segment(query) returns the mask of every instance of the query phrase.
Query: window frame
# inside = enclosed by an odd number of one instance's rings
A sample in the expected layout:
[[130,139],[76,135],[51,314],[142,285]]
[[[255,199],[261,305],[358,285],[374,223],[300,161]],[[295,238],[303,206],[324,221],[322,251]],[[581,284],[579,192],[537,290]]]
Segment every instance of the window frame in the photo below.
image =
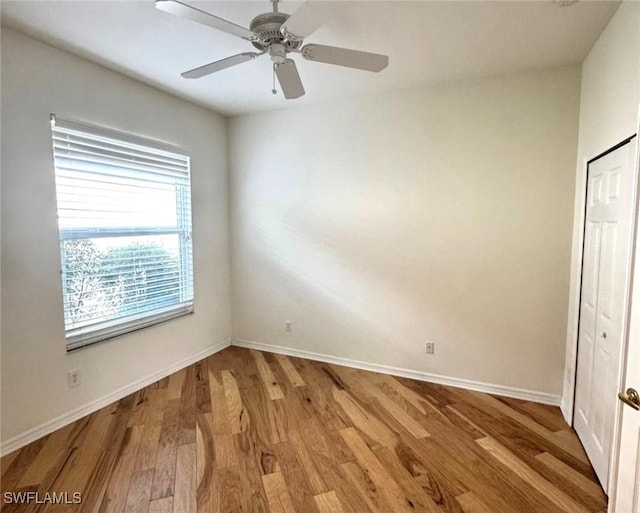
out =
[[[194,283],[193,233],[192,214],[191,155],[182,148],[162,142],[91,124],[64,119],[51,114],[51,136],[53,144],[56,126],[91,136],[106,138],[121,144],[140,146],[148,150],[168,153],[186,159],[186,182],[189,187],[183,188],[183,192],[188,194],[187,201],[178,201],[176,206],[177,210],[177,226],[86,228],[63,228],[58,225],[63,311],[67,352],[75,350],[181,317],[193,313],[195,296]],[[90,240],[98,238],[117,237],[153,236],[154,235],[178,235],[179,249],[178,253],[180,290],[180,303],[150,310],[70,328],[67,326],[66,309],[67,287],[64,269],[64,241],[83,240]],[[53,172],[56,179],[56,209],[60,208],[58,202],[56,152],[52,145]]]

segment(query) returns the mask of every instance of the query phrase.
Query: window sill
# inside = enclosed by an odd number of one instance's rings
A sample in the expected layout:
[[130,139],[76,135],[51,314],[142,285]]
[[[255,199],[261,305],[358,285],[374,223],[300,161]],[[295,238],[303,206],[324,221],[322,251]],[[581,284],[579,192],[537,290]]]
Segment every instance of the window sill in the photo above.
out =
[[66,338],[67,342],[66,347],[67,352],[74,351],[94,344],[175,319],[190,314],[194,312],[193,304],[183,304],[158,312],[109,321],[100,324],[69,330],[66,334]]

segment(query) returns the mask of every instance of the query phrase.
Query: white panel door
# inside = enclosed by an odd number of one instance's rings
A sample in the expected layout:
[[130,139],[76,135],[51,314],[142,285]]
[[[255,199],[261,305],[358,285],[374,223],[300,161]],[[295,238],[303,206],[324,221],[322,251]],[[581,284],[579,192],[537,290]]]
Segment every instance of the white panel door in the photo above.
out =
[[[612,512],[617,513],[640,513],[640,412],[629,405],[625,405],[622,410],[621,436],[620,440],[616,478],[615,498],[612,505]],[[640,254],[637,249],[640,234],[636,233],[636,249],[632,290],[633,296],[631,307],[626,369],[623,391],[630,389],[640,392]],[[636,169],[640,168],[640,161],[637,161]]]
[[633,209],[632,205],[634,183],[633,145],[628,143],[590,163],[588,169],[582,280],[575,402],[574,425],[602,485],[607,492],[612,438],[621,368],[623,337],[625,333],[626,314],[629,286],[631,236]]
[[[626,405],[623,410],[620,445],[616,484],[615,502],[612,511],[616,513],[640,513],[640,412]],[[631,388],[640,392],[640,304],[632,307],[629,345],[624,390]],[[634,290],[640,290],[640,269],[636,259],[636,269],[634,273]]]

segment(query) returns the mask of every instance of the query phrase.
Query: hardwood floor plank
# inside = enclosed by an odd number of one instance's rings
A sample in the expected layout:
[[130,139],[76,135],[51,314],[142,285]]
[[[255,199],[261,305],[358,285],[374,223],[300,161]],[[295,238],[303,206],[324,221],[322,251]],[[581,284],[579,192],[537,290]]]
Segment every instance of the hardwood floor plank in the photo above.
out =
[[284,479],[281,472],[276,472],[262,476],[262,480],[266,493],[271,513],[296,513]]
[[[105,441],[96,463],[89,472],[89,477],[83,490],[87,497],[83,499],[83,507],[88,511],[96,512],[100,510],[112,478],[118,474],[119,464],[125,465],[123,456],[126,455],[127,467],[129,462],[134,462],[139,446],[139,441],[131,443],[130,437],[135,430],[142,431],[140,426],[129,427],[129,420],[132,409],[132,402],[126,398],[118,402],[118,406],[115,411],[111,412],[112,419],[105,437]],[[41,492],[54,488],[55,479],[51,476],[47,477],[50,484],[42,483]],[[126,472],[131,474],[132,470],[128,466]]]
[[256,363],[260,376],[269,396],[272,400],[285,398],[283,392],[280,386],[276,380],[272,370],[266,361],[264,355],[260,352],[251,349],[251,353]]
[[196,412],[199,414],[206,413],[210,413],[212,409],[209,380],[208,360],[204,359],[194,364],[195,374],[195,385],[196,407]]
[[174,485],[176,464],[177,446],[178,416],[180,408],[180,397],[167,400],[164,408],[161,432],[158,445],[155,467],[154,480],[152,488],[151,499],[153,500],[165,497],[172,496],[174,492]]
[[230,371],[226,370],[222,372],[222,377],[228,416],[231,428],[231,433],[235,434],[243,432],[248,429],[249,419],[244,407],[236,379]]
[[185,444],[177,448],[174,496],[174,513],[193,513],[196,509],[197,500],[196,457],[196,449],[195,444]]
[[398,445],[395,450],[398,459],[409,472],[416,477],[426,476],[426,481],[419,480],[422,486],[430,486],[434,482],[439,493],[443,495],[442,490],[446,490],[446,495],[455,496],[469,491],[468,478],[468,468],[457,460],[432,437],[419,442],[409,439],[405,439],[402,444]]
[[549,452],[589,478],[596,479],[592,468],[580,458],[576,457],[574,452],[566,450],[565,445],[554,441],[555,434],[551,433],[547,436],[543,436],[527,428],[521,423],[514,420],[509,416],[501,416],[497,413],[498,417],[492,417],[490,407],[486,412],[480,411],[477,405],[457,403],[456,407],[470,417],[491,436],[514,452],[520,457],[528,460],[543,452]]
[[329,488],[325,482],[321,472],[317,467],[313,457],[307,446],[301,434],[297,432],[293,432],[290,437],[291,444],[294,448],[303,467],[314,495],[318,495],[328,492]]
[[[439,506],[444,509],[446,504],[453,504],[454,497],[471,491],[485,499],[500,513],[521,513],[525,511],[534,511],[540,513],[547,511],[536,497],[530,497],[532,489],[522,490],[516,487],[508,472],[501,472],[503,466],[496,468],[479,459],[470,460],[457,454],[455,447],[449,445],[446,440],[439,441],[434,437],[410,443],[412,452],[409,457],[418,482]],[[402,445],[395,450],[404,465],[405,457],[400,451],[409,449]],[[491,458],[486,452],[474,443],[482,457]]]
[[319,510],[319,513],[346,513],[336,493],[332,490],[323,494],[317,495],[315,496],[315,500]]
[[395,377],[401,384],[417,393],[434,409],[438,412],[443,408],[460,400],[460,396],[457,389],[453,387],[445,387],[432,383],[422,381],[418,381],[400,377]]
[[100,505],[99,513],[116,512],[122,512],[125,506],[128,494],[131,478],[134,472],[135,458],[139,445],[142,429],[139,425],[128,428],[119,454],[113,471],[108,482],[105,493]]
[[187,367],[183,384],[183,388],[180,399],[179,427],[177,437],[177,445],[182,445],[195,443],[196,433],[196,365]]
[[306,384],[304,380],[288,357],[284,355],[280,355],[276,354],[275,357],[278,362],[284,371],[292,386],[296,387],[305,386]]
[[555,432],[551,436],[556,443],[562,447],[567,447],[574,456],[587,465],[589,464],[589,460],[580,441],[572,429],[567,429]]
[[488,433],[469,418],[462,413],[452,405],[447,405],[443,413],[447,418],[451,422],[458,427],[469,433],[474,440],[488,436]]
[[15,459],[19,456],[20,450],[16,450],[4,456],[0,460],[0,477],[4,475],[6,471],[10,468]]
[[124,513],[147,513],[149,506],[151,488],[153,481],[154,469],[148,469],[132,473],[129,488],[124,509]]
[[381,379],[381,388],[384,390],[390,389],[408,402],[422,414],[427,414],[427,411],[436,411],[438,410],[420,395],[405,386],[392,376],[385,375]]
[[238,468],[238,460],[235,448],[234,439],[234,435],[226,435],[214,434],[215,441],[214,445],[216,468],[222,470],[230,468]]
[[389,502],[387,497],[382,491],[371,479],[366,472],[357,461],[350,461],[342,464],[341,468],[348,480],[351,488],[358,492],[365,502],[369,510],[374,513],[385,513],[393,511],[393,507]]
[[5,472],[2,480],[0,483],[2,492],[11,491],[15,491],[23,476],[31,466],[36,459],[41,450],[46,444],[48,438],[45,437],[17,451],[10,464]]
[[590,511],[576,502],[563,492],[554,487],[551,483],[543,478],[529,467],[506,448],[488,436],[487,438],[477,440],[477,443],[498,460],[506,466],[515,474],[529,483],[544,495],[564,510],[579,513],[588,513]]
[[297,404],[301,404],[305,409],[305,419],[298,418],[298,422],[303,422],[314,419],[319,419],[324,426],[328,429],[336,431],[353,426],[352,422],[347,414],[338,403],[331,393],[336,389],[332,386],[324,389],[313,386],[300,387],[295,389],[295,394],[299,400]]
[[312,361],[311,365],[318,369],[318,374],[323,378],[318,381],[319,384],[325,383],[329,389],[336,388],[340,390],[345,390],[350,388],[348,384],[343,379],[343,375],[347,375],[351,374],[357,376],[361,375],[359,370],[337,365],[331,365],[324,362],[316,362]]
[[71,424],[55,432],[44,439],[44,443],[32,462],[25,471],[17,485],[19,487],[38,485],[43,482],[50,468],[55,465],[56,460],[60,458],[64,450],[68,448],[69,437],[75,425]]
[[[444,415],[432,414],[428,414],[423,418],[423,423],[434,439],[441,442],[446,440],[446,444],[451,453],[455,456],[457,460],[464,464],[477,459],[478,457],[477,445],[473,443],[474,436],[467,431],[459,428],[454,424]],[[446,411],[447,407],[442,409]]]
[[455,498],[446,487],[442,486],[433,476],[427,473],[414,479],[415,483],[423,489],[424,491],[439,508],[440,511],[447,513],[461,513],[461,509]]
[[369,438],[381,446],[395,446],[398,437],[383,423],[379,420],[354,399],[354,398],[348,391],[334,389],[333,396],[336,401],[345,412],[355,427],[356,427]]
[[[133,396],[120,401],[111,408],[106,408],[98,411],[95,415],[91,416],[86,428],[81,428],[76,441],[64,457],[64,461],[61,468],[49,478],[51,489],[67,492],[85,491],[87,483],[99,482],[91,477],[104,473],[103,479],[110,479],[115,471],[111,466],[107,467],[99,465],[103,454],[118,455],[122,453],[120,441],[116,440],[117,444],[110,452],[108,442],[112,440],[108,435],[114,432],[109,430],[114,421],[119,428],[119,434],[132,431],[126,427],[126,414],[133,402]],[[129,438],[123,437],[125,445]]]
[[[313,485],[313,478],[309,479],[310,485],[317,489],[322,489],[325,484],[327,490],[333,490],[338,497],[347,513],[368,513],[370,509],[362,496],[350,487],[345,473],[339,464],[348,461],[354,461],[355,457],[348,448],[340,435],[336,432],[326,430],[318,421],[311,420],[298,427],[301,433],[300,437],[306,447],[305,452],[295,451],[299,459],[308,458],[310,463],[303,463],[306,474],[312,472],[322,477],[318,484]],[[310,467],[314,468],[311,472]]]
[[131,427],[135,425],[143,425],[146,421],[146,417],[149,412],[149,407],[150,399],[153,389],[150,387],[146,387],[133,394],[133,405],[129,416],[128,417],[128,422],[127,426]]
[[239,473],[236,469],[227,469],[218,473],[219,479],[220,507],[219,511],[214,510],[215,513],[243,513],[242,488],[242,480]]
[[3,504],[3,513],[324,513],[603,513],[608,503],[575,433],[566,425],[558,408],[320,362],[231,347],[179,371],[2,458],[1,491],[80,492],[83,498],[81,510],[73,505]]
[[250,381],[251,386],[241,388],[240,392],[244,406],[249,418],[253,420],[249,428],[255,432],[256,436],[263,445],[268,449],[271,444],[275,444],[288,439],[288,418],[286,410],[282,409],[282,401],[278,400],[270,400],[266,390],[261,385],[259,378],[254,375]]
[[225,394],[225,388],[221,381],[220,383],[214,383],[213,372],[209,369],[209,401],[211,405],[211,418],[213,422],[212,427],[214,434],[218,435],[231,434],[232,432],[230,417],[228,411],[227,400]]
[[[429,436],[427,420],[429,415],[422,415],[411,405],[400,398],[392,399],[379,388],[377,375],[370,376],[371,373],[340,368],[339,373],[350,388],[343,393],[349,394],[362,410],[366,411],[371,417],[383,425],[397,437],[410,435],[416,438],[425,438]],[[365,439],[368,435],[368,431],[363,431]],[[387,443],[382,445],[391,445]]]
[[468,492],[455,498],[459,503],[464,511],[464,513],[496,513],[485,504],[472,492]]
[[149,413],[146,417],[135,467],[136,471],[154,468],[155,466],[162,427],[162,421],[164,413],[163,406],[166,400],[167,389],[156,389],[153,394],[150,400]]
[[354,428],[347,428],[339,432],[342,436],[371,480],[378,488],[382,490],[393,510],[399,512],[410,512],[414,510],[416,504],[413,496],[408,497],[375,456]]
[[247,431],[235,436],[236,448],[240,450],[237,456],[252,459],[256,462],[261,474],[265,474],[277,471],[278,467],[277,459],[274,452],[272,440],[280,440],[271,430],[272,426],[269,421],[271,406],[271,401],[256,376],[252,376],[250,382],[252,386],[242,387],[240,391],[245,409],[251,421]]
[[166,497],[164,498],[150,501],[149,506],[148,513],[173,513],[173,497]]
[[311,484],[291,442],[283,442],[275,445],[275,450],[282,474],[289,490],[290,496],[296,512],[314,513],[318,513]]
[[390,474],[391,476],[401,489],[407,502],[413,510],[421,512],[438,513],[442,511],[418,483],[413,479],[411,475],[402,465],[395,455],[389,448],[383,447],[374,451],[375,456],[379,460],[386,472]]
[[607,499],[602,489],[597,483],[578,472],[565,463],[558,459],[550,453],[543,453],[536,456],[536,459],[541,462],[551,470],[551,473],[547,479],[552,482],[561,481],[569,481],[573,486],[569,487],[565,484],[562,488],[578,502],[581,502],[594,511],[606,508]]
[[181,396],[186,375],[186,369],[183,369],[169,376],[167,395],[168,399],[179,399]]
[[[523,479],[515,475],[506,467],[496,460],[492,462],[476,461],[469,465],[468,469],[472,477],[469,481],[469,490],[497,511],[508,513],[521,513],[525,511],[540,513],[559,513],[560,509]],[[500,482],[500,486],[495,485]]]
[[425,438],[431,435],[420,423],[415,420],[400,406],[398,402],[394,402],[391,398],[380,390],[374,387],[368,388],[368,390],[386,411],[413,436],[416,438]]
[[493,396],[514,410],[519,412],[535,421],[538,424],[553,432],[569,429],[569,427],[562,415],[557,409],[546,405],[505,397],[501,397]]
[[219,510],[218,497],[220,496],[216,492],[216,488],[218,484],[216,481],[217,462],[215,457],[214,436],[212,426],[212,419],[210,413],[199,413],[197,419],[196,442],[196,490],[197,511],[208,512]]
[[483,394],[478,392],[468,392],[481,403],[495,409],[514,420],[527,429],[552,443],[556,444],[562,449],[572,454],[572,456],[580,457],[581,455],[572,444],[567,444],[553,436],[553,432],[541,425],[531,418],[511,408],[507,405],[493,397],[487,394]]
[[262,444],[258,440],[255,430],[234,434],[234,442],[239,463],[239,473],[241,477],[241,499],[243,508],[248,511],[268,512],[268,502],[262,481],[262,476],[280,470],[279,463],[279,457],[271,451],[265,451]]

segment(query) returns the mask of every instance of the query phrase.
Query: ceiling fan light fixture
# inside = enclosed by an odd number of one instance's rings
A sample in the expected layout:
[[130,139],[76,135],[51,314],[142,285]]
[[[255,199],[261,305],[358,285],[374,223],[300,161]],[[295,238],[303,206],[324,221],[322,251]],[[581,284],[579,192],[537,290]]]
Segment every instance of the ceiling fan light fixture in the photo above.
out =
[[274,64],[280,64],[286,62],[287,58],[287,51],[285,46],[281,44],[271,44],[268,49],[268,52]]

